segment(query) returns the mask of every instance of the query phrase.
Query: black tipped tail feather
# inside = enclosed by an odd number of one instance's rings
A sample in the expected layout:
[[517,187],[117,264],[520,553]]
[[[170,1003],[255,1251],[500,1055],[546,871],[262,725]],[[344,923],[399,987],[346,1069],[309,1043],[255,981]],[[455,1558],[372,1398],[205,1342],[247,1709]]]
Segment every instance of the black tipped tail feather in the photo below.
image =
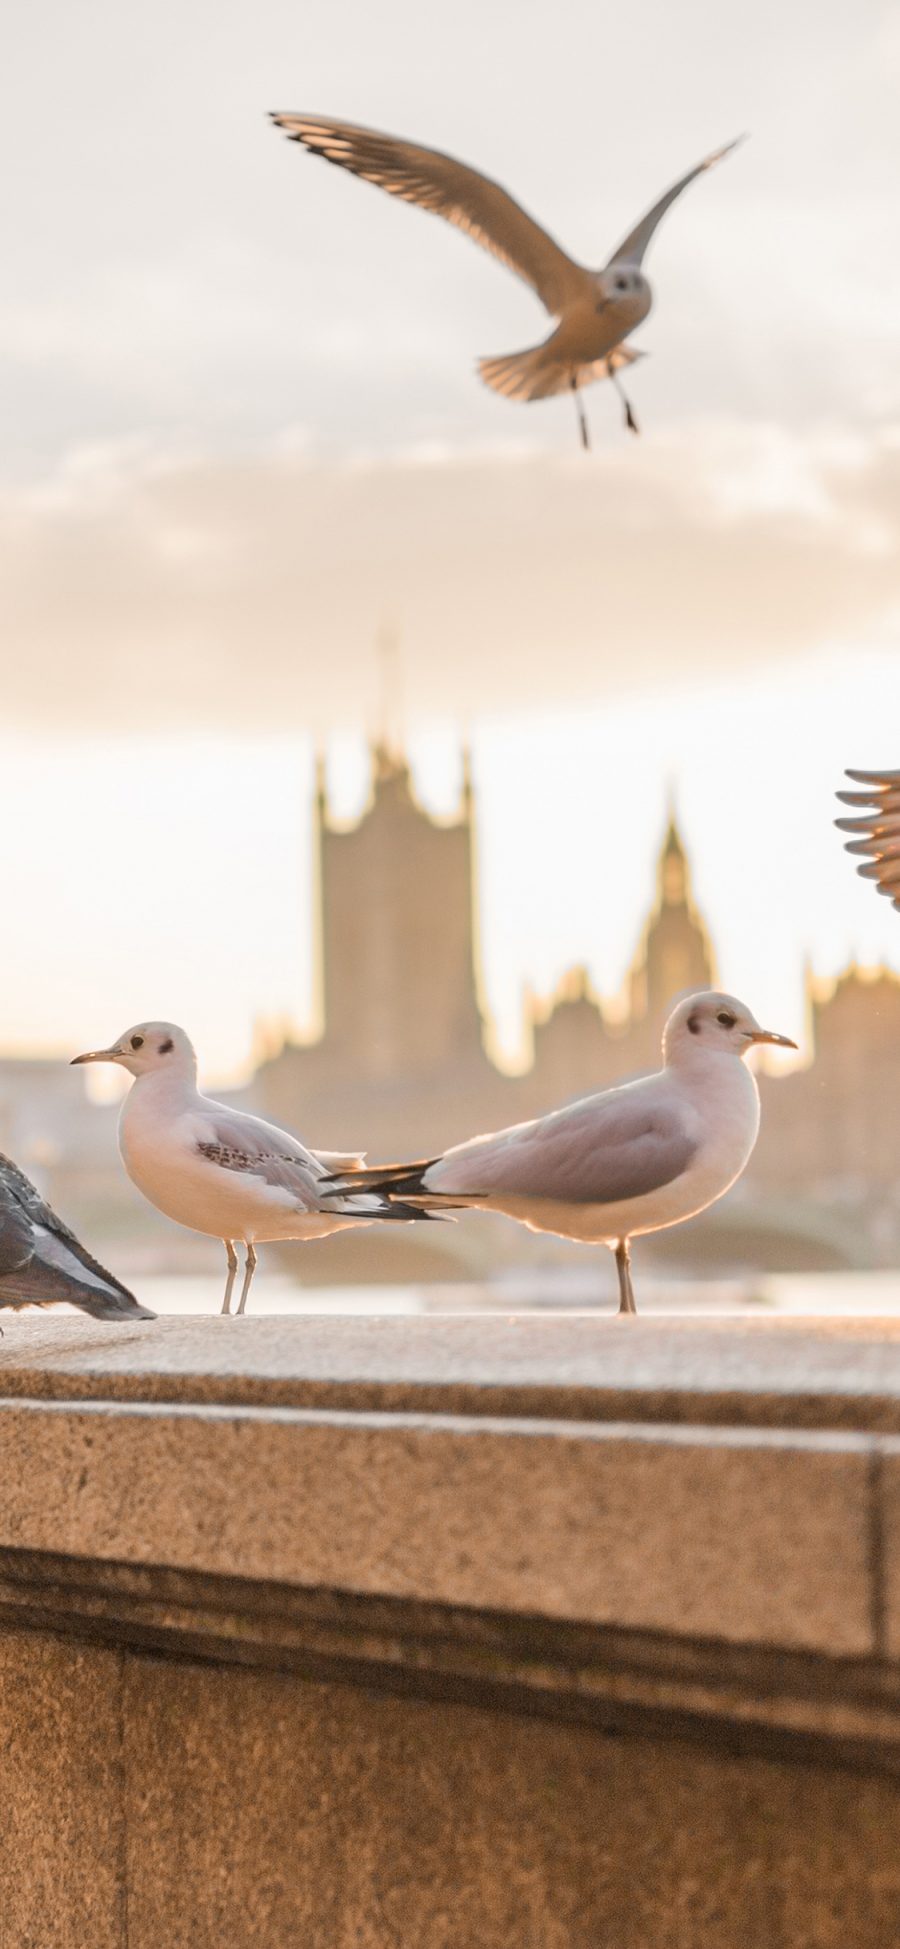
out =
[[423,1176],[438,1159],[432,1158],[412,1164],[389,1164],[381,1166],[368,1166],[350,1171],[338,1171],[330,1174],[322,1183],[331,1185],[335,1192],[350,1195],[360,1192],[382,1193],[388,1197],[402,1197],[406,1194],[419,1195],[424,1193]]
[[365,1168],[349,1173],[337,1173],[322,1182],[332,1184],[335,1191],[343,1194],[378,1193],[388,1202],[392,1213],[417,1219],[440,1218],[452,1210],[465,1209],[472,1199],[429,1189],[424,1182],[425,1174],[441,1159],[431,1158],[412,1164],[399,1164]]
[[385,1193],[383,1208],[370,1214],[379,1222],[419,1222],[439,1218],[440,1214]]

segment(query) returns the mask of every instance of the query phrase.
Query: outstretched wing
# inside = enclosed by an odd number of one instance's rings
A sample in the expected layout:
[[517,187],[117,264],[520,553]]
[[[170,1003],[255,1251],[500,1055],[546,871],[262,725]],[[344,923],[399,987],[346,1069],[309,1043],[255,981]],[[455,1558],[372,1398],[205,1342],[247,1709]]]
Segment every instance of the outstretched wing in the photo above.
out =
[[288,136],[319,156],[399,198],[439,215],[466,234],[530,284],[552,316],[559,316],[569,299],[580,293],[585,273],[499,184],[449,155],[360,126],[302,114],[276,113],[271,118]]
[[622,242],[609,260],[606,269],[615,264],[640,265],[653,234],[660,221],[671,205],[694,180],[729,154],[745,137],[739,137],[708,156],[674,184],[640,221]]
[[579,1204],[613,1205],[644,1195],[674,1180],[686,1170],[697,1150],[697,1136],[687,1127],[678,1104],[669,1104],[639,1087],[628,1086],[577,1102],[540,1120],[458,1147],[426,1172],[426,1188],[450,1194],[468,1191],[482,1197],[511,1196]]
[[865,789],[857,791],[841,791],[836,794],[840,802],[853,807],[868,808],[857,817],[841,817],[836,822],[838,829],[854,836],[845,843],[849,854],[864,856],[857,870],[860,875],[875,882],[877,891],[891,899],[895,907],[900,911],[900,771],[871,771],[848,769],[846,776]]

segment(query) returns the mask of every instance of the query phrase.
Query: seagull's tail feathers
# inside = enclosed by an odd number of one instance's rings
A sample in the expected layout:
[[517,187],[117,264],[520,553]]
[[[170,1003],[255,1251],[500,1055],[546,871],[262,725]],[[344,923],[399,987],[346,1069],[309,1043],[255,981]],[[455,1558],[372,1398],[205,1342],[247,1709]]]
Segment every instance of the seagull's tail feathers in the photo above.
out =
[[319,1191],[323,1206],[348,1219],[363,1219],[367,1222],[416,1222],[430,1219],[438,1214],[405,1199],[397,1186],[398,1196],[393,1195],[395,1186],[391,1167],[386,1167],[389,1184],[382,1185],[382,1173],[378,1169],[340,1168],[319,1181]]
[[453,1194],[444,1194],[426,1186],[424,1180],[429,1169],[441,1160],[432,1158],[413,1164],[401,1164],[373,1167],[347,1175],[336,1174],[332,1184],[335,1193],[371,1193],[380,1197],[389,1208],[390,1214],[422,1219],[439,1217],[452,1210],[465,1209],[470,1200]]
[[519,354],[478,360],[478,373],[485,384],[509,399],[526,402],[548,397],[607,378],[647,354],[621,344],[607,356],[586,364],[574,365],[570,360],[553,356],[553,337]]
[[548,357],[546,342],[518,354],[480,359],[477,368],[483,383],[510,400],[527,402],[547,397],[569,388],[571,381],[571,367],[562,365]]

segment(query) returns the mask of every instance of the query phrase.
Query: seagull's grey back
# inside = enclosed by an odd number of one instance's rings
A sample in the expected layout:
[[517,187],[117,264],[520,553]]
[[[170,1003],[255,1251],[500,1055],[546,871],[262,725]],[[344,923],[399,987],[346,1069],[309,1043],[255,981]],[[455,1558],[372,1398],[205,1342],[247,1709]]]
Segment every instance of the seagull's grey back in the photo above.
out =
[[486,1196],[501,1194],[580,1204],[611,1204],[642,1196],[671,1182],[688,1168],[699,1147],[700,1134],[688,1105],[669,1087],[665,1073],[582,1100],[534,1121],[452,1150],[426,1174],[428,1188]]

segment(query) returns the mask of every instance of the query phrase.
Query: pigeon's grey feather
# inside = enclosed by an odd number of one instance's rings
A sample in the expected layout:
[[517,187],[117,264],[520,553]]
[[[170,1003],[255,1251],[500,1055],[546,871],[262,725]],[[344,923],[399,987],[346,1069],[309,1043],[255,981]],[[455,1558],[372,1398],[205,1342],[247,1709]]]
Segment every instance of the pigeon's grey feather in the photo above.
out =
[[68,1225],[58,1217],[23,1172],[9,1159],[0,1154],[0,1308],[66,1301],[99,1318],[153,1318],[152,1312],[139,1304],[127,1288],[89,1253]]

